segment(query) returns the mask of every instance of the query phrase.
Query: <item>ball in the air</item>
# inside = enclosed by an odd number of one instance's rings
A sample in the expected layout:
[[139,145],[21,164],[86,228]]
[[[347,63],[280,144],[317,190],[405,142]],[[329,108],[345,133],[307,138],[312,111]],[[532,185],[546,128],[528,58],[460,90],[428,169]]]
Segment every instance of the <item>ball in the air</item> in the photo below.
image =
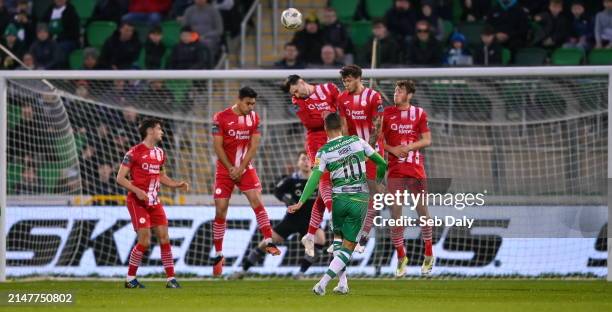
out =
[[302,24],[302,15],[300,11],[294,8],[289,8],[285,10],[284,10],[281,15],[281,22],[283,26],[287,29],[293,30],[299,28]]

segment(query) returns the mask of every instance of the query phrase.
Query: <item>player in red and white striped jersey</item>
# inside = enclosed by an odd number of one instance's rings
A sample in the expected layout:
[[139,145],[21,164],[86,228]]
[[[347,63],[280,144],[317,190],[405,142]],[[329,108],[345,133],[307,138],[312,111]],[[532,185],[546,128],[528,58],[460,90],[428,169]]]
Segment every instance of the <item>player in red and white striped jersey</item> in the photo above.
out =
[[[358,136],[370,144],[379,154],[383,155],[383,148],[382,139],[380,135],[383,107],[381,95],[376,91],[370,88],[364,86],[361,79],[362,75],[362,71],[360,67],[356,65],[348,65],[343,67],[340,72],[345,89],[338,97],[338,110],[343,122],[343,131],[345,134]],[[360,253],[364,251],[367,238],[372,226],[374,218],[378,212],[373,208],[373,203],[371,200],[362,231],[361,238],[355,250]],[[368,186],[371,194],[382,192],[376,182],[376,164],[369,159],[366,163],[366,173],[368,181]]]
[[[327,135],[324,129],[324,117],[331,112],[336,112],[336,102],[339,92],[334,83],[310,84],[305,81],[298,75],[291,75],[284,81],[283,90],[292,96],[292,102],[295,113],[306,129],[305,149],[312,165],[318,150],[327,143]],[[323,248],[320,244],[315,244],[315,234],[319,228],[326,207],[331,210],[332,201],[331,182],[329,172],[322,176],[319,186],[319,194],[312,208],[308,232],[301,240],[305,248],[306,254],[311,257],[315,257],[315,251]]]
[[[162,121],[154,119],[148,119],[143,121],[139,127],[139,131],[143,142],[133,147],[126,153],[117,175],[117,182],[129,191],[127,197],[127,205],[134,229],[137,233],[137,242],[130,254],[127,278],[125,288],[145,288],[136,280],[136,272],[143,256],[150,244],[151,228],[154,228],[160,244],[162,262],[167,276],[167,288],[176,288],[180,287],[174,276],[174,265],[168,233],[168,223],[165,212],[159,198],[160,184],[173,188],[180,188],[187,192],[190,186],[184,181],[177,182],[168,177],[163,170],[163,166],[166,160],[166,154],[157,144],[163,139]],[[130,180],[126,179],[129,172]]]
[[[428,125],[426,112],[420,107],[414,106],[410,102],[415,92],[415,83],[410,80],[401,80],[396,83],[394,98],[395,106],[391,106],[384,109],[382,129],[385,149],[388,153],[388,159],[389,167],[387,181],[388,192],[392,194],[398,192],[409,191],[416,194],[420,193],[425,197],[427,189],[426,176],[424,165],[424,158],[420,151],[431,144],[431,135]],[[398,261],[396,276],[403,276],[408,262],[404,245],[404,227],[396,226],[391,229],[391,238],[397,251]],[[429,275],[434,265],[434,260],[432,248],[432,226],[421,226],[421,232],[425,247],[425,256],[421,271],[422,275]],[[423,201],[418,201],[416,209],[419,216],[429,216],[428,208]],[[400,218],[402,213],[402,207],[394,204],[391,208],[391,218]]]
[[214,115],[213,122],[214,149],[217,157],[214,192],[214,196],[216,211],[213,226],[213,240],[216,252],[213,270],[213,275],[217,276],[221,275],[224,262],[222,248],[226,225],[226,217],[230,198],[235,185],[245,194],[255,214],[259,229],[263,234],[266,252],[275,255],[280,254],[280,250],[272,243],[272,230],[268,216],[263,204],[261,193],[261,184],[256,171],[251,162],[255,155],[260,141],[260,120],[258,115],[254,110],[257,94],[251,87],[244,87],[239,90],[238,99],[234,105]]

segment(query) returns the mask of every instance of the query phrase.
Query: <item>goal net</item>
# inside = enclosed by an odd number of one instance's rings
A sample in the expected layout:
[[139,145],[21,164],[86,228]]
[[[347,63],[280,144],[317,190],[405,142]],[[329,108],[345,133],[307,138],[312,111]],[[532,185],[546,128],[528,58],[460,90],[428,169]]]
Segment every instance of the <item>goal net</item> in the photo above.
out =
[[[262,143],[253,162],[261,179],[266,208],[274,226],[283,218],[287,207],[272,195],[277,181],[295,170],[298,154],[304,147],[304,129],[295,114],[289,97],[278,86],[288,74],[297,73],[314,83],[331,81],[343,90],[338,71],[251,71],[177,72],[173,71],[83,72],[16,72],[6,80],[5,99],[0,106],[6,113],[6,164],[0,178],[6,189],[3,214],[6,249],[2,254],[7,276],[75,275],[119,276],[125,274],[130,250],[137,241],[125,205],[125,192],[114,180],[121,158],[132,145],[139,143],[138,122],[147,116],[163,119],[165,134],[162,144],[169,158],[165,168],[169,176],[187,180],[193,188],[186,194],[162,188],[162,198],[168,215],[172,248],[178,274],[212,275],[212,221],[214,217],[213,187],[216,157],[212,146],[211,123],[213,114],[233,104],[240,86],[251,86],[259,93],[255,110],[262,119]],[[453,201],[430,204],[431,216],[474,219],[471,227],[435,225],[433,239],[436,258],[435,276],[607,276],[607,164],[610,67],[566,68],[418,70],[405,69],[365,71],[364,82],[382,93],[385,106],[392,105],[395,80],[414,78],[417,89],[413,102],[428,113],[433,145],[423,151],[431,192],[453,197]],[[246,256],[261,238],[254,215],[243,196],[235,190],[229,211],[224,250],[228,274],[239,269]],[[364,253],[355,253],[348,274],[391,275],[398,261],[386,226],[374,226]],[[250,270],[254,273],[289,275],[298,271],[304,252],[296,234],[281,246],[281,256],[267,256]],[[409,263],[408,275],[418,275],[424,255],[419,227],[407,227],[404,234]],[[160,274],[163,270],[158,247],[151,247],[138,274]],[[324,253],[306,273],[323,273],[331,257]],[[462,205],[471,194],[483,194],[483,205]],[[330,217],[327,212],[322,225],[330,242]],[[404,207],[404,215],[416,217],[416,212]],[[381,219],[390,216],[387,207],[380,212]]]

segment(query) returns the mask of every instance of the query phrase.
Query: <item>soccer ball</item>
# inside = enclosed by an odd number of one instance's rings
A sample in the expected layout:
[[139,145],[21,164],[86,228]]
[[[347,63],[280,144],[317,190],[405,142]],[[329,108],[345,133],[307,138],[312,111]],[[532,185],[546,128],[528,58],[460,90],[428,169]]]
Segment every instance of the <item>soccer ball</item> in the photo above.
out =
[[291,30],[299,28],[302,24],[302,14],[297,9],[293,8],[287,8],[289,9],[284,10],[281,15],[281,22],[284,27]]

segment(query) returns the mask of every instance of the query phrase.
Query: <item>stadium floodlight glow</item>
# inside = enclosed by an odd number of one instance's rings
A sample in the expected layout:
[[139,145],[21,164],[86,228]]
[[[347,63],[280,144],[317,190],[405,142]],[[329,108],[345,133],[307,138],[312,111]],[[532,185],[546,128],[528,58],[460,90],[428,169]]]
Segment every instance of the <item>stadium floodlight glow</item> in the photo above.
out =
[[[297,153],[303,149],[303,127],[292,113],[289,96],[277,87],[289,74],[297,74],[313,82],[332,81],[342,88],[338,70],[285,70],[129,71],[0,71],[0,231],[0,280],[28,271],[36,275],[77,275],[84,265],[105,276],[125,271],[126,252],[131,246],[129,225],[121,223],[128,217],[125,208],[91,206],[95,203],[123,205],[121,196],[92,196],[108,185],[99,182],[117,162],[136,135],[134,115],[162,117],[170,129],[166,141],[172,176],[189,178],[194,189],[187,197],[165,192],[167,204],[188,204],[192,208],[171,207],[177,217],[177,227],[182,227],[185,242],[176,247],[177,272],[209,275],[207,236],[200,236],[210,215],[193,207],[210,203],[214,173],[214,153],[210,138],[211,114],[232,103],[240,86],[251,85],[259,94],[256,110],[262,118],[262,144],[255,161],[266,194],[271,194],[272,186],[293,164]],[[612,66],[545,67],[487,68],[417,68],[364,70],[364,79],[375,78],[377,88],[391,105],[395,80],[408,78],[417,81],[416,103],[427,111],[434,144],[425,151],[427,171],[431,177],[453,179],[446,192],[487,192],[486,210],[475,218],[480,227],[469,240],[450,236],[462,234],[443,228],[435,248],[448,266],[437,266],[449,274],[492,275],[593,274],[610,279],[612,251],[606,242],[612,230],[608,221],[608,237],[598,237],[604,223],[601,211],[612,215],[603,185],[612,177],[612,154],[607,151],[612,142],[608,113],[612,105]],[[392,246],[385,229],[373,230],[363,264],[348,270],[369,275],[393,271],[392,258],[377,259]],[[511,232],[528,219],[542,223],[540,228],[566,230],[569,235],[590,233],[582,238],[528,237]],[[239,263],[251,238],[249,225],[241,224],[231,236],[235,241],[235,263]],[[300,262],[296,252],[283,268],[271,263],[262,267],[260,273],[291,273]],[[273,221],[283,215],[284,207],[266,197]],[[251,211],[230,210],[229,219],[250,220]],[[483,216],[510,221],[492,228],[482,225]],[[407,244],[419,236],[418,229],[406,231]],[[24,176],[35,177],[29,189],[19,183]],[[51,91],[40,79],[47,79],[56,89]],[[515,256],[524,252],[532,253],[526,258]],[[296,241],[288,248],[299,248]],[[421,252],[415,247],[407,252]]]

